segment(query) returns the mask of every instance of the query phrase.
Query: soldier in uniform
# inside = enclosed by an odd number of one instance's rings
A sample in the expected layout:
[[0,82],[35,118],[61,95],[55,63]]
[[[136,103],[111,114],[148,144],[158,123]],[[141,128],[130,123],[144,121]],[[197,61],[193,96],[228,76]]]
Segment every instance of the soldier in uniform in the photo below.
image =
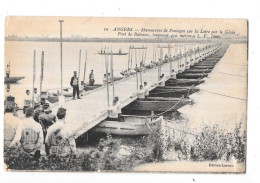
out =
[[146,81],[145,83],[144,81],[144,95],[146,100],[149,95],[149,88]]
[[16,112],[15,109],[13,113],[9,113],[9,112],[4,114],[4,145],[5,147],[9,147],[14,138],[16,134],[17,129],[22,125],[20,118],[16,117]]
[[138,92],[138,98],[141,99],[145,99],[144,90],[143,86],[141,84]]
[[34,112],[33,119],[37,122],[39,123],[39,116],[44,113],[43,107],[39,104],[36,104],[34,107]]
[[42,126],[44,138],[44,141],[47,133],[47,129],[56,122],[56,117],[49,108],[49,107],[46,103],[44,106],[44,113],[43,113],[40,115],[39,115],[38,119],[39,117],[39,122]]
[[159,85],[161,86],[165,86],[165,80],[164,75],[163,73],[160,77]]
[[14,138],[10,146],[15,146],[19,148],[22,152],[27,154],[31,157],[35,157],[33,158],[38,159],[40,158],[40,148],[42,147],[43,141],[43,133],[41,125],[33,120],[33,118],[32,118],[34,113],[32,108],[28,107],[26,110],[26,114],[24,120],[21,121],[23,121],[23,125],[19,128],[17,130]]
[[26,94],[24,98],[24,105],[23,112],[25,115],[26,108],[30,107],[32,102],[32,99],[30,94],[30,90],[26,90]]
[[48,128],[47,133],[47,135],[45,141],[46,147],[46,151],[47,155],[51,155],[53,154],[61,156],[74,155],[75,157],[76,153],[76,143],[71,131],[69,128],[64,127],[65,123],[66,111],[67,110],[63,108],[59,108],[57,114],[57,122]]
[[91,72],[89,75],[89,85],[92,86],[93,86],[95,81],[93,71],[92,69]]
[[71,79],[70,84],[73,88],[73,99],[75,99],[75,94],[77,94],[77,98],[80,99],[79,92],[79,82],[77,77],[77,73],[78,72],[74,71],[74,75]]
[[118,97],[115,97],[113,101],[113,106],[109,108],[109,118],[112,120],[116,120],[120,121],[122,120],[121,117],[122,112],[121,111],[121,102],[120,102]]
[[106,74],[104,74],[103,81],[103,82],[104,87],[107,83],[107,79]]

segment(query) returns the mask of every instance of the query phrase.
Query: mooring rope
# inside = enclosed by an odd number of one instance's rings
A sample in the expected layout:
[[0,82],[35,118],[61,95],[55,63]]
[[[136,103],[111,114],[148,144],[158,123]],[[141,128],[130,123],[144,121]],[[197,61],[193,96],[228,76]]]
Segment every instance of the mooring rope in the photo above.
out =
[[235,99],[240,100],[246,101],[248,100],[236,97],[226,95],[222,94],[209,91],[207,90],[201,89],[199,90],[203,91],[217,95],[226,97]]
[[155,115],[158,116],[159,116],[169,111],[175,107],[182,99],[180,99],[175,105],[171,107],[167,110],[161,113]]
[[216,71],[217,73],[229,75],[240,77],[246,77],[248,76],[244,76],[232,74],[223,72],[220,72]]

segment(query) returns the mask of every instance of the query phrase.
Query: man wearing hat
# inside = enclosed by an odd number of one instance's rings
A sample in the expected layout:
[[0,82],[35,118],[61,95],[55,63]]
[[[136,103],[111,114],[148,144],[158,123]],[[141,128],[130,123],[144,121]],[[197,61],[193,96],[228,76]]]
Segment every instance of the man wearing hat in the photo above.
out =
[[51,154],[55,154],[60,156],[75,155],[76,153],[76,143],[72,133],[70,129],[65,127],[66,122],[65,121],[66,113],[66,109],[62,108],[59,108],[57,114],[57,122],[48,128],[46,138],[45,140],[46,150],[47,155]]
[[70,84],[73,88],[73,99],[75,99],[75,95],[77,92],[77,98],[80,99],[79,94],[79,82],[77,77],[77,73],[78,72],[74,71],[74,75],[71,79]]
[[42,147],[43,141],[43,133],[42,128],[40,124],[34,121],[33,116],[34,113],[33,108],[29,107],[26,110],[25,118],[22,120],[23,124],[20,128],[17,129],[15,136],[10,146],[16,146],[23,152],[36,159],[40,159],[40,148]]

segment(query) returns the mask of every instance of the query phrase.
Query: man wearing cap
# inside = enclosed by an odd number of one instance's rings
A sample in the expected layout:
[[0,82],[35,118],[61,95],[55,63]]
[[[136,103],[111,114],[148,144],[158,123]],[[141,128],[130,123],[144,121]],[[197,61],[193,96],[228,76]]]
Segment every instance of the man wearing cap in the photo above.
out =
[[57,114],[57,122],[48,128],[47,133],[47,135],[45,141],[46,147],[46,151],[47,155],[51,154],[55,154],[60,156],[75,155],[76,155],[76,143],[71,131],[69,128],[64,127],[66,123],[65,121],[66,113],[66,109],[62,108],[59,108]]
[[39,122],[42,126],[44,138],[45,139],[47,133],[47,129],[52,125],[55,123],[56,119],[56,117],[49,108],[49,105],[48,104],[44,104],[43,109],[44,107],[44,113],[41,114],[38,118],[39,118]]
[[37,122],[39,123],[39,116],[44,113],[43,107],[39,104],[36,104],[34,107],[34,112],[33,119]]
[[91,72],[89,75],[89,85],[92,86],[93,86],[95,81],[93,71],[92,69]]
[[23,124],[21,127],[17,129],[15,136],[10,146],[16,146],[23,152],[36,159],[40,159],[40,148],[42,147],[43,141],[43,133],[41,125],[33,120],[33,118],[32,118],[34,113],[32,108],[28,107],[26,110],[26,114],[24,119],[22,120]]
[[77,98],[80,99],[79,94],[79,82],[77,77],[77,73],[78,72],[74,71],[74,75],[71,79],[70,84],[73,88],[73,99],[75,99],[75,95],[77,92]]

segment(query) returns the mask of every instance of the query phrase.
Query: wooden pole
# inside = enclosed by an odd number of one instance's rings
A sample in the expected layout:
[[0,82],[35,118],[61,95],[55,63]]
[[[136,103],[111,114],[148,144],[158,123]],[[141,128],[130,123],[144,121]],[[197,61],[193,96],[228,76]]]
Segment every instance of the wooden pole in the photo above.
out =
[[63,96],[63,72],[62,57],[62,24],[64,21],[63,20],[59,20],[60,24],[60,55],[61,63],[60,61],[61,65],[60,63],[61,71],[61,94],[59,95]]
[[[36,51],[34,50],[33,65],[33,82],[32,97],[32,107],[34,107],[34,90],[35,86],[36,72]],[[10,66],[10,63],[9,64]]]
[[128,70],[129,72],[130,59],[130,54],[131,46],[130,44],[129,48],[128,61]]
[[182,54],[181,51],[182,47],[178,47],[180,48],[180,52],[179,65],[179,69],[181,69]]
[[78,75],[78,80],[80,84],[80,72],[81,58],[81,50],[80,48],[79,55],[79,62]]
[[135,48],[135,58],[136,72],[136,76],[137,90],[138,93],[138,84],[139,86],[138,81],[138,73],[137,60],[137,52]]
[[115,94],[114,85],[114,78],[113,65],[113,52],[111,48],[111,58],[110,62],[112,63],[110,63],[111,69],[111,74],[112,82],[113,96],[113,100],[115,98]]
[[155,45],[153,45],[153,63],[154,61],[154,57],[155,53],[154,55],[155,49]]
[[185,50],[185,64],[184,64],[186,67],[187,57],[187,52],[186,43],[184,48]]
[[[158,60],[158,82],[160,79],[160,60]],[[157,48],[156,47],[155,58],[157,53]]]
[[110,107],[109,98],[109,89],[108,76],[108,66],[107,53],[105,48],[105,62],[106,72],[107,86],[107,97],[108,107]]
[[86,70],[87,56],[87,49],[86,51],[86,55],[84,68],[84,72],[83,81],[85,85],[85,76]]
[[42,85],[44,74],[44,51],[42,51],[41,58],[41,70],[40,85],[40,97],[41,99],[42,91]]
[[130,71],[131,73],[132,67],[133,57],[133,45],[132,48],[129,50],[132,50],[131,53],[131,67]]
[[168,48],[168,56],[170,64],[170,75],[172,72],[172,65],[171,52],[171,47],[169,46],[171,46],[169,43]]
[[[142,49],[142,61],[140,63],[140,80],[141,86],[143,84],[142,79],[142,69],[143,59],[143,55],[144,51]],[[142,63],[142,64],[141,65],[141,63]]]
[[147,53],[147,46],[146,46],[144,59],[144,65],[145,65]]

